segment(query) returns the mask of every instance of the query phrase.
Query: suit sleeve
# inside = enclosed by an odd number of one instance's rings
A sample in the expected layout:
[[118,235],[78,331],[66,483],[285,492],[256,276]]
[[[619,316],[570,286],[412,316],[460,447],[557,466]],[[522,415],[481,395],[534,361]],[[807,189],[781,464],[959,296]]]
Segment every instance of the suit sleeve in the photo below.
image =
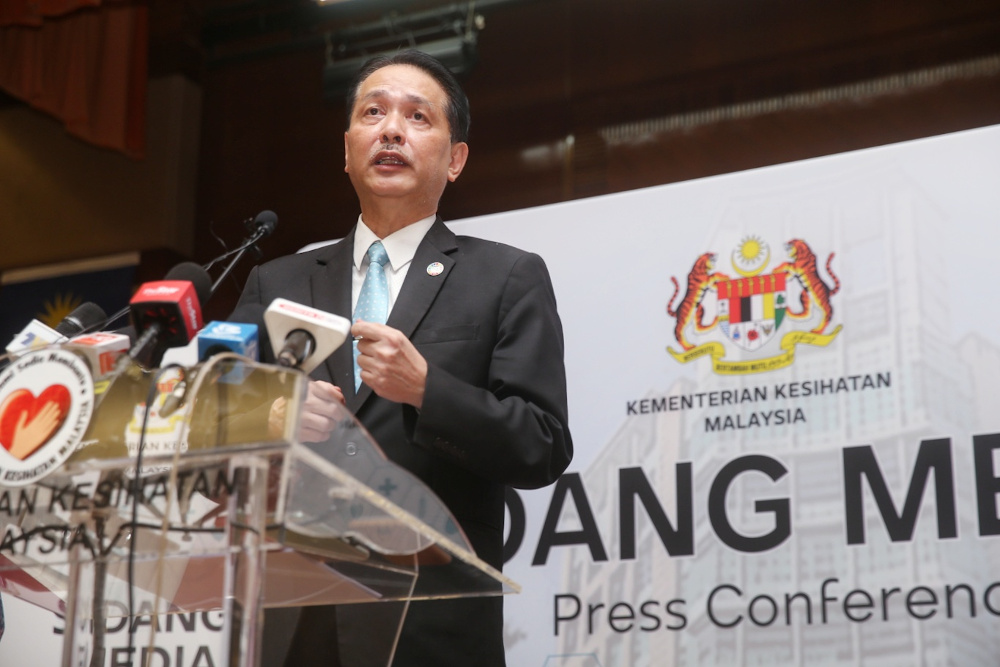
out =
[[262,301],[260,286],[260,266],[254,266],[251,271],[235,308],[227,319],[231,321],[249,323],[258,325],[258,345],[260,360],[265,363],[274,363],[274,356],[263,317],[265,305]]
[[423,405],[420,411],[407,407],[407,427],[413,442],[487,479],[520,488],[536,488],[552,483],[567,467],[572,457],[572,442],[568,427],[563,335],[550,279],[544,263],[538,255],[525,254],[514,263],[506,282],[499,305],[498,326],[489,366],[487,387],[472,386],[436,365],[429,366]]

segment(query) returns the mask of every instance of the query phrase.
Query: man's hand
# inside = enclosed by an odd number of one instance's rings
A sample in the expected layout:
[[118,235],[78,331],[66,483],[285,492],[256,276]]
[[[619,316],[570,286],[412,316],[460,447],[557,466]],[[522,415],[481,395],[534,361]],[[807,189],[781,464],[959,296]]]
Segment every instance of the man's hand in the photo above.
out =
[[[306,399],[302,405],[299,422],[298,437],[299,442],[322,442],[328,439],[337,423],[338,405],[343,405],[345,400],[341,389],[327,382],[310,380]],[[284,431],[287,403],[283,397],[276,400],[271,407],[269,417],[269,432],[276,438]]]
[[378,396],[396,402],[412,405],[418,409],[422,407],[427,374],[427,362],[408,339],[399,331],[388,326],[359,320],[352,326],[351,333],[358,341],[358,364],[361,370],[361,380],[373,389]]

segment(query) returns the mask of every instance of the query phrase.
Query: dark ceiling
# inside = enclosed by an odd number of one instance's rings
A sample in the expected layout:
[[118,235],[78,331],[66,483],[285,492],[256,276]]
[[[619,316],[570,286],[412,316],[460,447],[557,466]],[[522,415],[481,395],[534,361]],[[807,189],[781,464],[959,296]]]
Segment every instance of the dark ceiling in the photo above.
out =
[[435,11],[463,14],[471,7],[478,13],[531,0],[480,0],[476,3],[433,0],[343,0],[322,4],[309,0],[150,0],[151,26],[150,70],[152,76],[181,72],[195,79],[200,78],[205,68],[269,57],[292,51],[323,47],[327,34],[380,23],[388,26],[410,15]]
[[[197,80],[207,68],[297,50],[322,48],[326,34],[381,22],[390,25],[396,18],[436,9],[463,13],[470,8],[485,18],[484,39],[490,39],[493,19],[505,26],[505,17],[518,17],[525,36],[561,39],[571,27],[572,56],[594,90],[614,86],[645,89],[653,86],[687,90],[682,96],[709,104],[867,78],[1000,51],[1000,2],[993,0],[872,2],[865,0],[813,3],[790,0],[482,0],[475,2],[448,2],[440,0],[347,0],[320,5],[313,0],[151,0],[151,75],[181,71]],[[700,92],[690,91],[692,81]]]

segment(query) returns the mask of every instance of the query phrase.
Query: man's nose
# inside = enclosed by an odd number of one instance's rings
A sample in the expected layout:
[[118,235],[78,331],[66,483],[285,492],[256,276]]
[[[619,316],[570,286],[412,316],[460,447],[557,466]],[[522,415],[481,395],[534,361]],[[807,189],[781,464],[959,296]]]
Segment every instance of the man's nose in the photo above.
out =
[[390,143],[403,145],[404,141],[404,134],[402,130],[402,122],[398,113],[387,114],[383,122],[381,138],[382,143]]

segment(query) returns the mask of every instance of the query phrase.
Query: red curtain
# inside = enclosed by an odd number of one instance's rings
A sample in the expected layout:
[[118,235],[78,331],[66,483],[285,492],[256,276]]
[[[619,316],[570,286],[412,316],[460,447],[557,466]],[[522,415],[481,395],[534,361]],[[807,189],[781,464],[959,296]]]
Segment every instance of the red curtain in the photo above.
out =
[[148,9],[143,3],[126,0],[0,0],[0,86],[11,95],[61,120],[69,133],[95,145],[121,151],[135,159],[143,156],[148,50]]

